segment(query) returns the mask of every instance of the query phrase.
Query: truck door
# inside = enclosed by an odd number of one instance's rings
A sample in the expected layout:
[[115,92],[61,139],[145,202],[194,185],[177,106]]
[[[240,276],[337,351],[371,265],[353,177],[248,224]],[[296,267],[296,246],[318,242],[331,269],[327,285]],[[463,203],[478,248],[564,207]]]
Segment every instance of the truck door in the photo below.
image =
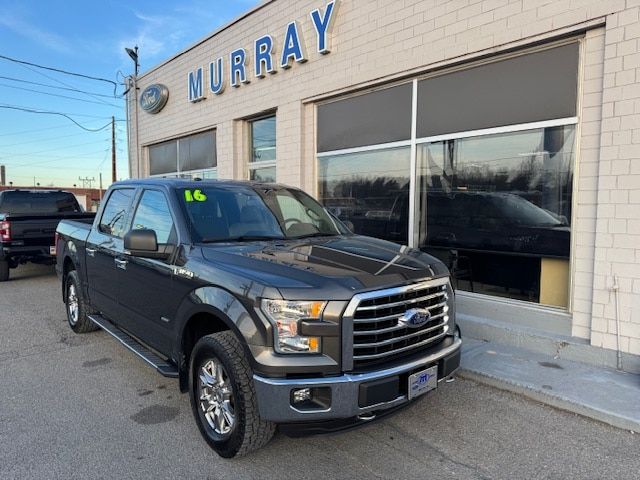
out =
[[[120,270],[119,299],[123,314],[119,321],[122,327],[162,353],[170,354],[172,349],[171,334],[175,314],[181,298],[173,290],[173,267],[170,260],[143,258],[124,253],[122,260],[127,264]],[[160,251],[168,245],[178,245],[175,224],[167,199],[162,191],[153,189],[144,189],[133,215],[132,229],[150,229],[155,231]]]
[[113,320],[117,320],[120,314],[118,302],[118,260],[123,251],[123,239],[135,190],[134,188],[120,188],[112,190],[107,200],[96,228],[92,228],[86,243],[86,265],[89,293],[89,297],[93,306],[102,313]]

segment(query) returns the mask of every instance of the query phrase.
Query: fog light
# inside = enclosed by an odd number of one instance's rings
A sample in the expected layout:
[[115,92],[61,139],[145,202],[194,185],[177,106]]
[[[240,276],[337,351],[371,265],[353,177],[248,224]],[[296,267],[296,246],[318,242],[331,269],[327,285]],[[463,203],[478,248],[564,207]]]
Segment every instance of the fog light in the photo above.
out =
[[310,388],[301,388],[299,389],[294,389],[292,394],[293,398],[293,404],[299,404],[311,400],[312,396]]
[[299,411],[327,411],[331,406],[331,387],[304,387],[291,390],[290,399],[291,407]]

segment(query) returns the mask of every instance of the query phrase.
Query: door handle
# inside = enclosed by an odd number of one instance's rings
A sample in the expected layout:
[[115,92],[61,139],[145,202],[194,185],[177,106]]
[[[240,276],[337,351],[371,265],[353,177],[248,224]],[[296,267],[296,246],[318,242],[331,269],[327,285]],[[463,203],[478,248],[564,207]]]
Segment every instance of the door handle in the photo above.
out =
[[94,248],[86,248],[85,250],[88,256],[94,257],[96,252],[96,249]]
[[116,267],[121,269],[126,270],[128,262],[127,260],[117,259],[114,260]]

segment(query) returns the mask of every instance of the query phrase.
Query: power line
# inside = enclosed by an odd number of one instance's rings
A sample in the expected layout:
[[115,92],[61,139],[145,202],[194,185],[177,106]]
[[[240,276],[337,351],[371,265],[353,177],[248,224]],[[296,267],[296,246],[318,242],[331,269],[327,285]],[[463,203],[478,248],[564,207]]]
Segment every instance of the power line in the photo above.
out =
[[[83,132],[78,132],[72,134],[53,137],[42,138],[38,137],[36,142],[45,142],[68,138],[72,137],[83,136],[87,134]],[[29,144],[30,145],[34,143],[34,139],[24,142],[19,142],[10,144],[0,145],[0,148],[5,148],[9,147],[20,146]],[[34,131],[27,131],[23,133],[31,133]],[[6,135],[11,135],[10,133]]]
[[0,108],[10,109],[32,113],[43,114],[56,115],[61,116],[66,118],[75,124],[79,127],[87,131],[92,132],[96,132],[104,129],[111,125],[111,122],[110,122],[99,128],[95,129],[91,129],[84,126],[79,123],[67,114],[59,112],[46,111],[6,105],[0,105]]
[[45,66],[22,60],[17,59],[3,55],[0,55],[0,58],[13,62],[25,65],[29,65],[38,68],[65,74],[68,75],[73,76],[99,81],[106,82],[114,85],[114,97],[117,87],[117,83],[111,80],[99,77],[92,76],[68,71],[63,69],[52,67]]
[[[97,141],[87,142],[80,144],[66,145],[61,147],[53,148],[48,148],[44,150],[33,152],[20,153],[4,152],[0,152],[0,157],[9,156],[13,157],[20,156],[36,156],[42,153],[46,153],[63,150],[90,145],[96,145],[96,143],[100,143],[100,140]],[[102,139],[103,143],[111,139]]]
[[55,85],[31,81],[13,77],[1,76],[0,75],[0,79],[8,80],[23,83],[55,89],[70,91],[81,93],[93,96],[101,97],[106,98],[114,98],[113,95],[109,95],[96,93],[69,87],[62,87]]
[[0,83],[0,87],[12,88],[15,89],[32,92],[45,95],[62,98],[94,104],[99,104],[97,105],[105,104],[111,106],[115,108],[122,108],[124,107],[113,104],[100,101],[95,101],[89,100],[63,95],[32,89],[10,85]]

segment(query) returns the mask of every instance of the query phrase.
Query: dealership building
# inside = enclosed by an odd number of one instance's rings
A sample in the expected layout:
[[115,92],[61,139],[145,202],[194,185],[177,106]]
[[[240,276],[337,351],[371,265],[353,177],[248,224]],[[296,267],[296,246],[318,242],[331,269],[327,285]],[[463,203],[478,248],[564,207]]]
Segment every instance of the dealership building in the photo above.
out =
[[451,270],[458,300],[458,318],[465,335],[501,341],[588,362],[616,367],[618,350],[625,370],[640,372],[640,2],[636,0],[335,0],[267,0],[184,51],[130,80],[127,107],[131,177],[190,177],[273,181],[302,188],[322,202],[335,216],[352,223],[355,232],[405,244],[438,256]]

